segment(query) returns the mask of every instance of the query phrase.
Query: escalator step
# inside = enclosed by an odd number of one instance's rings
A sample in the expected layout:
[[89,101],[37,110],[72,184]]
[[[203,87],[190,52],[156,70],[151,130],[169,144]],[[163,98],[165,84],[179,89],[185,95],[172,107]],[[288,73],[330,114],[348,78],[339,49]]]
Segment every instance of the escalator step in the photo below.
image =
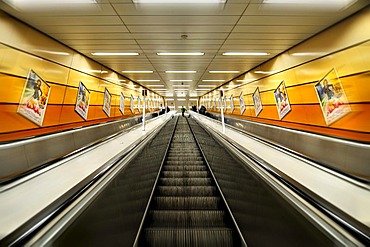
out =
[[148,217],[151,219],[149,227],[185,227],[225,227],[225,212],[220,210],[186,210],[188,211],[180,210],[153,210],[148,212]]
[[189,160],[194,161],[196,160],[201,161],[204,159],[200,156],[186,156],[180,155],[182,156],[178,155],[180,156],[171,156],[166,159],[169,161],[178,161],[182,160],[185,161]]
[[159,178],[159,185],[170,186],[187,186],[185,185],[194,186],[207,186],[212,185],[212,180],[209,178]]
[[165,186],[159,186],[157,187],[158,195],[161,196],[212,196],[216,195],[217,190],[215,186]]
[[169,165],[171,166],[165,165],[167,166],[163,166],[163,171],[207,171],[207,167],[203,165],[182,165],[184,166],[177,165],[179,166],[173,165]]
[[233,246],[234,243],[233,238],[233,230],[229,228],[194,228],[190,229],[186,228],[148,228],[144,230],[144,234],[146,238],[145,246],[174,247],[208,247],[222,246],[224,247]]
[[204,165],[204,162],[202,161],[178,161],[168,160],[164,163],[167,165]]
[[162,177],[165,178],[171,177],[176,178],[184,178],[182,177],[190,178],[188,177],[195,178],[205,178],[210,176],[210,173],[207,171],[163,171],[162,173]]
[[174,197],[176,196],[170,197],[164,197],[156,196],[153,201],[153,205],[155,209],[168,209],[191,210],[195,209],[208,210],[215,210],[219,209],[221,205],[221,201],[219,197]]

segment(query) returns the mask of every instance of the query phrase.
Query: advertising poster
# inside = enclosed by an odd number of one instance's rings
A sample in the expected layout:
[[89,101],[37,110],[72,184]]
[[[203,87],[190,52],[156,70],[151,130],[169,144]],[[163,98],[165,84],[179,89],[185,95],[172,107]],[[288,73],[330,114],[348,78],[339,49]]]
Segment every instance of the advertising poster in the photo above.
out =
[[18,108],[17,112],[31,121],[40,126],[42,126],[43,121],[49,97],[50,91],[50,86],[40,77],[31,69],[30,69],[23,91]]
[[122,93],[121,91],[120,96],[120,105],[119,109],[121,112],[123,116],[124,114],[124,101],[125,97]]
[[75,107],[75,111],[85,120],[87,120],[88,110],[89,106],[90,92],[80,80]]
[[258,86],[252,96],[253,98],[254,105],[255,109],[255,113],[257,117],[259,114],[262,110],[262,104],[260,96],[259,88]]
[[245,109],[246,109],[244,100],[242,95],[242,91],[239,96],[240,108],[240,114],[242,115],[244,113]]
[[103,105],[103,110],[106,114],[109,118],[110,117],[111,101],[112,96],[111,95],[107,88],[105,88],[104,98]]
[[141,112],[140,108],[141,110],[141,99],[139,96],[137,99],[137,106],[136,106],[139,112]]
[[130,110],[133,114],[134,112],[134,108],[135,110],[134,103],[134,98],[132,94],[130,97]]
[[331,124],[345,115],[351,111],[346,95],[343,89],[342,85],[335,68],[332,68],[315,86],[315,90],[318,97],[321,109],[325,120],[327,125]]
[[289,101],[287,92],[284,81],[283,80],[274,92],[275,99],[279,117],[280,120],[288,113],[292,110],[291,109]]
[[234,105],[234,99],[232,94],[230,98],[230,103],[231,113],[233,113],[235,108]]

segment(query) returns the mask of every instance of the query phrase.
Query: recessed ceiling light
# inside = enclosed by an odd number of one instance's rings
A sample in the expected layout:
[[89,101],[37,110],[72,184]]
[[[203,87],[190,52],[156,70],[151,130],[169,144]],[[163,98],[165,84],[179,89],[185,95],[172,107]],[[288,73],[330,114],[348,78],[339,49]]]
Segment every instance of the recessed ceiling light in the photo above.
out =
[[208,91],[212,89],[210,88],[206,88],[202,89],[194,89],[197,91]]
[[238,73],[241,71],[209,71],[209,73]]
[[140,80],[136,80],[139,82],[158,82],[161,80],[157,79],[144,79]]
[[226,80],[216,80],[218,79],[214,80],[210,79],[209,80],[205,79],[207,80],[201,80],[204,82],[223,82]]
[[215,87],[217,85],[198,85],[198,87]]
[[157,55],[162,56],[201,56],[205,54],[204,52],[158,52]]
[[175,99],[171,98],[167,98],[166,100],[169,101],[173,101]]
[[259,74],[272,74],[276,72],[277,71],[254,71],[254,73]]
[[190,82],[194,80],[192,80],[169,80],[172,82]]
[[270,53],[262,52],[226,52],[222,53],[222,55],[227,56],[263,56],[270,55]]
[[174,89],[174,91],[186,91],[190,90],[185,88],[183,89]]
[[136,52],[94,52],[90,54],[93,54],[91,55],[98,56],[136,56],[140,54]]
[[148,87],[164,87],[164,85],[158,84],[155,84],[151,85],[145,85]]
[[174,87],[190,87],[190,85],[171,85]]
[[134,0],[132,1],[136,4],[147,3],[190,3],[194,4],[201,3],[210,3],[217,4],[224,3],[227,1],[225,0]]
[[165,71],[165,73],[196,73],[197,71],[192,70],[190,71]]
[[121,71],[124,73],[153,73],[153,71],[147,70],[144,70],[140,71]]
[[179,98],[176,100],[181,101],[186,101],[186,99],[184,98]]

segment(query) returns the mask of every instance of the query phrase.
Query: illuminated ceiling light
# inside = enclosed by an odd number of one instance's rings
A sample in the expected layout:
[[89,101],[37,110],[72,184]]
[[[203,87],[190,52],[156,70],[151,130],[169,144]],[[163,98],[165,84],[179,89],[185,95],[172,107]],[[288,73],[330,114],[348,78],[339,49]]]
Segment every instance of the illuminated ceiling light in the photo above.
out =
[[139,82],[158,82],[161,80],[157,79],[145,79],[141,80],[136,80]]
[[197,91],[208,91],[212,89],[210,88],[206,88],[202,89],[194,89]]
[[205,79],[207,80],[201,80],[204,82],[223,82],[226,80],[216,80],[218,79],[214,80],[210,79],[209,80]]
[[198,85],[198,87],[214,87],[218,85],[216,85]]
[[263,56],[270,55],[270,53],[262,52],[226,52],[222,53],[222,55],[227,56]]
[[108,73],[108,71],[100,70],[84,70],[84,72],[89,73],[102,73],[103,74]]
[[173,101],[175,99],[171,98],[167,98],[166,100],[169,101]]
[[165,73],[195,73],[198,71],[191,70],[189,71],[165,71]]
[[140,54],[137,52],[94,52],[90,54],[93,54],[91,55],[98,56],[136,56]]
[[137,4],[148,3],[169,3],[173,4],[178,3],[189,3],[194,4],[205,3],[218,4],[222,4],[226,2],[226,0],[133,0],[133,3]]
[[209,71],[209,73],[240,73],[240,71]]
[[254,71],[254,73],[259,74],[272,74],[277,72],[275,71]]
[[318,0],[263,0],[263,3],[268,4],[329,4],[344,5],[344,6],[353,2],[358,1],[356,0],[324,0],[326,1]]
[[186,99],[184,98],[179,98],[176,100],[181,101],[186,101]]
[[157,55],[160,56],[201,56],[205,54],[206,53],[200,52],[158,52]]
[[174,87],[190,87],[190,85],[171,85]]
[[191,82],[194,80],[169,80],[172,82]]
[[164,87],[164,85],[158,84],[155,84],[151,85],[145,85],[148,87]]
[[293,56],[318,56],[325,55],[328,53],[318,52],[305,52],[301,53],[296,53],[290,54]]
[[153,73],[153,71],[147,70],[144,70],[140,71],[121,71],[124,73]]

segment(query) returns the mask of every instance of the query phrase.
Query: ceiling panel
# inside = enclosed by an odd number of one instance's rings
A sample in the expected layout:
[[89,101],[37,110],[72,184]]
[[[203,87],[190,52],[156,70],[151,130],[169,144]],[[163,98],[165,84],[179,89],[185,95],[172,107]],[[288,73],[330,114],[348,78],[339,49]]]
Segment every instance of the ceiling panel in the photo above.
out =
[[[191,79],[189,91],[190,95],[200,95],[206,93],[195,90],[198,84],[220,85],[224,82],[202,82],[201,79],[215,79],[228,81],[245,72],[255,67],[355,12],[369,4],[369,0],[359,0],[350,7],[336,11],[320,8],[308,8],[305,3],[299,8],[291,4],[263,4],[263,0],[228,0],[225,5],[194,4],[159,4],[143,5],[133,4],[131,0],[97,0],[98,4],[80,8],[73,5],[47,11],[40,6],[34,10],[28,9],[22,12],[13,9],[0,0],[0,8],[10,14],[109,68],[135,81],[146,79],[157,79],[169,89],[171,95],[173,89],[171,79]],[[268,56],[257,57],[253,56],[222,56],[223,51],[261,51],[270,52]],[[195,51],[205,52],[204,56],[185,57],[177,56],[159,56],[155,54],[160,51],[170,51],[174,52]],[[120,52],[124,51],[139,52],[139,56],[124,57],[120,56],[94,56],[90,53],[94,51],[103,51]],[[122,70],[154,70],[153,74],[123,74]],[[166,74],[165,70],[197,70],[196,74]],[[211,74],[208,70],[240,70],[238,74]],[[143,82],[143,86],[152,84]],[[181,35],[187,35],[186,39]]]

